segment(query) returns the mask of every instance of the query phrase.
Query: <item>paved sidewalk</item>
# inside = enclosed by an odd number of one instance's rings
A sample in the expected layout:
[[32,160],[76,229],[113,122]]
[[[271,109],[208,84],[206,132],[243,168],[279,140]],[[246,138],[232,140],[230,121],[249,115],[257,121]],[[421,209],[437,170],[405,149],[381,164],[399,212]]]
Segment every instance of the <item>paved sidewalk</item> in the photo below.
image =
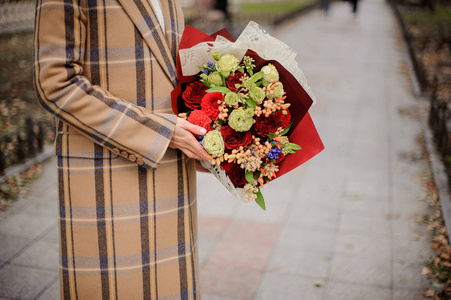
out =
[[[198,178],[200,259],[203,299],[212,300],[256,299],[346,299],[422,299],[421,292],[424,280],[420,273],[424,262],[430,255],[430,237],[425,229],[411,221],[412,214],[424,215],[428,210],[427,203],[420,201],[422,190],[418,179],[426,170],[425,162],[405,160],[406,154],[420,151],[416,139],[425,122],[400,115],[399,110],[412,109],[425,103],[414,97],[406,69],[407,56],[393,16],[386,2],[382,0],[361,0],[359,15],[354,19],[347,2],[334,2],[327,17],[319,11],[315,11],[280,28],[275,34],[298,51],[298,59],[318,99],[318,104],[310,111],[326,147],[325,151],[301,167],[270,184],[263,190],[268,210],[263,212],[253,203],[242,205],[234,201],[211,175],[200,174]],[[0,213],[0,299],[58,299],[58,261],[56,185],[55,160],[44,164],[44,175],[34,184],[30,196],[16,202],[6,213]]]

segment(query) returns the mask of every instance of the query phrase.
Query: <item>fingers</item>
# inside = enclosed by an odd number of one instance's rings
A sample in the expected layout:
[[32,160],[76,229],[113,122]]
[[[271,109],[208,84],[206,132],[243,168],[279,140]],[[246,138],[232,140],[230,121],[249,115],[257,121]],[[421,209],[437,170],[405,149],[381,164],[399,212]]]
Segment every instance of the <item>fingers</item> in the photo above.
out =
[[196,161],[196,171],[209,173],[209,170],[202,166],[202,164],[198,161]]
[[202,148],[202,149],[199,154],[200,154],[201,158],[202,159],[207,161],[211,161],[212,157],[205,151],[206,150]]
[[201,158],[193,152],[188,149],[184,148],[182,149],[180,149],[184,154],[190,158],[197,159],[195,160],[200,160]]
[[184,147],[182,148],[178,148],[183,152],[190,158],[196,159],[199,160],[205,160],[210,161],[210,158],[208,154],[205,150],[201,148],[200,150],[193,150],[192,148],[188,148]]
[[183,122],[183,127],[189,131],[194,134],[201,135],[205,135],[207,131],[206,130],[205,128],[198,126],[188,122],[188,121],[181,119],[185,122]]
[[210,158],[207,152],[206,151],[196,139],[192,136],[188,139],[187,147],[188,146],[190,151],[196,153],[200,158],[198,159],[210,160]]
[[188,157],[200,160],[203,159],[209,161],[212,159],[194,136],[193,133],[203,135],[207,132],[204,128],[190,123],[183,119],[179,118],[176,124],[176,129],[169,145],[170,148],[177,148],[183,151]]

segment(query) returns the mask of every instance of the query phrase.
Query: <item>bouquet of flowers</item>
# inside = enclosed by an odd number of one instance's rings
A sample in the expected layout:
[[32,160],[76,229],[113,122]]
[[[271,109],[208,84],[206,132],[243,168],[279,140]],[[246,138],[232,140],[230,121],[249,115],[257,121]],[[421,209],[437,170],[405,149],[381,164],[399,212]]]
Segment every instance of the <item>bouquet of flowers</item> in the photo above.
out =
[[[287,46],[271,37],[255,23],[251,23],[243,32],[239,39],[235,42],[225,30],[210,37],[191,27],[186,28],[181,42],[177,65],[177,71],[180,84],[172,93],[173,109],[181,117],[207,130],[205,136],[196,137],[213,159],[209,162],[202,162],[203,166],[210,170],[238,199],[244,202],[255,201],[261,208],[266,209],[264,199],[260,190],[264,185],[299,165],[324,148],[308,115],[308,109],[314,103],[314,98],[297,64],[293,67],[292,62],[285,61],[290,72],[278,61],[283,58],[276,53],[274,58],[279,60],[267,60],[268,50],[262,49],[257,53],[260,42],[248,44],[257,36],[257,40],[268,37],[274,47],[288,49],[290,56],[294,58]],[[306,153],[299,154],[306,149]]]

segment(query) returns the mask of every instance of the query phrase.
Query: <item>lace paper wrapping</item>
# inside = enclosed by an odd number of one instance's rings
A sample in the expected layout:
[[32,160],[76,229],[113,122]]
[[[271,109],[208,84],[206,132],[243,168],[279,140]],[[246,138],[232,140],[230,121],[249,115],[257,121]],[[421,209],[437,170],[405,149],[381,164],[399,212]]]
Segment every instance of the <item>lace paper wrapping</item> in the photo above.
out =
[[217,165],[213,165],[208,162],[204,160],[201,161],[202,166],[209,170],[223,185],[236,199],[243,203],[245,203],[250,202],[245,198],[244,189],[240,188],[236,188],[229,178],[225,172],[221,167]]
[[294,76],[313,101],[313,105],[317,102],[304,74],[298,65],[295,59],[297,54],[294,50],[284,43],[268,34],[262,27],[251,20],[235,42],[231,42],[222,36],[218,36],[214,42],[208,42],[200,43],[191,48],[183,49],[179,51],[183,76],[196,75],[199,71],[199,67],[209,61],[214,61],[210,51],[217,49],[223,54],[231,54],[241,60],[248,49],[252,50],[265,60],[275,60]]

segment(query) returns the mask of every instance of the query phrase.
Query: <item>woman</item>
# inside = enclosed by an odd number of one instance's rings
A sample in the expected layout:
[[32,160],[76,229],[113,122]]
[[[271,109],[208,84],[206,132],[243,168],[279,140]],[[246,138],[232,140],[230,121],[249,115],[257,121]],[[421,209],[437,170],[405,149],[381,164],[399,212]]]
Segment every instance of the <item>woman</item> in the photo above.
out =
[[181,8],[176,0],[103,0],[37,0],[34,59],[35,63],[35,86],[40,103],[58,118],[55,150],[58,160],[59,205],[60,223],[60,265],[61,299],[199,299],[197,277],[197,250],[195,159],[209,158],[192,134],[203,134],[202,129],[176,117],[171,111],[170,92],[176,84],[175,67],[177,48],[184,26]]

